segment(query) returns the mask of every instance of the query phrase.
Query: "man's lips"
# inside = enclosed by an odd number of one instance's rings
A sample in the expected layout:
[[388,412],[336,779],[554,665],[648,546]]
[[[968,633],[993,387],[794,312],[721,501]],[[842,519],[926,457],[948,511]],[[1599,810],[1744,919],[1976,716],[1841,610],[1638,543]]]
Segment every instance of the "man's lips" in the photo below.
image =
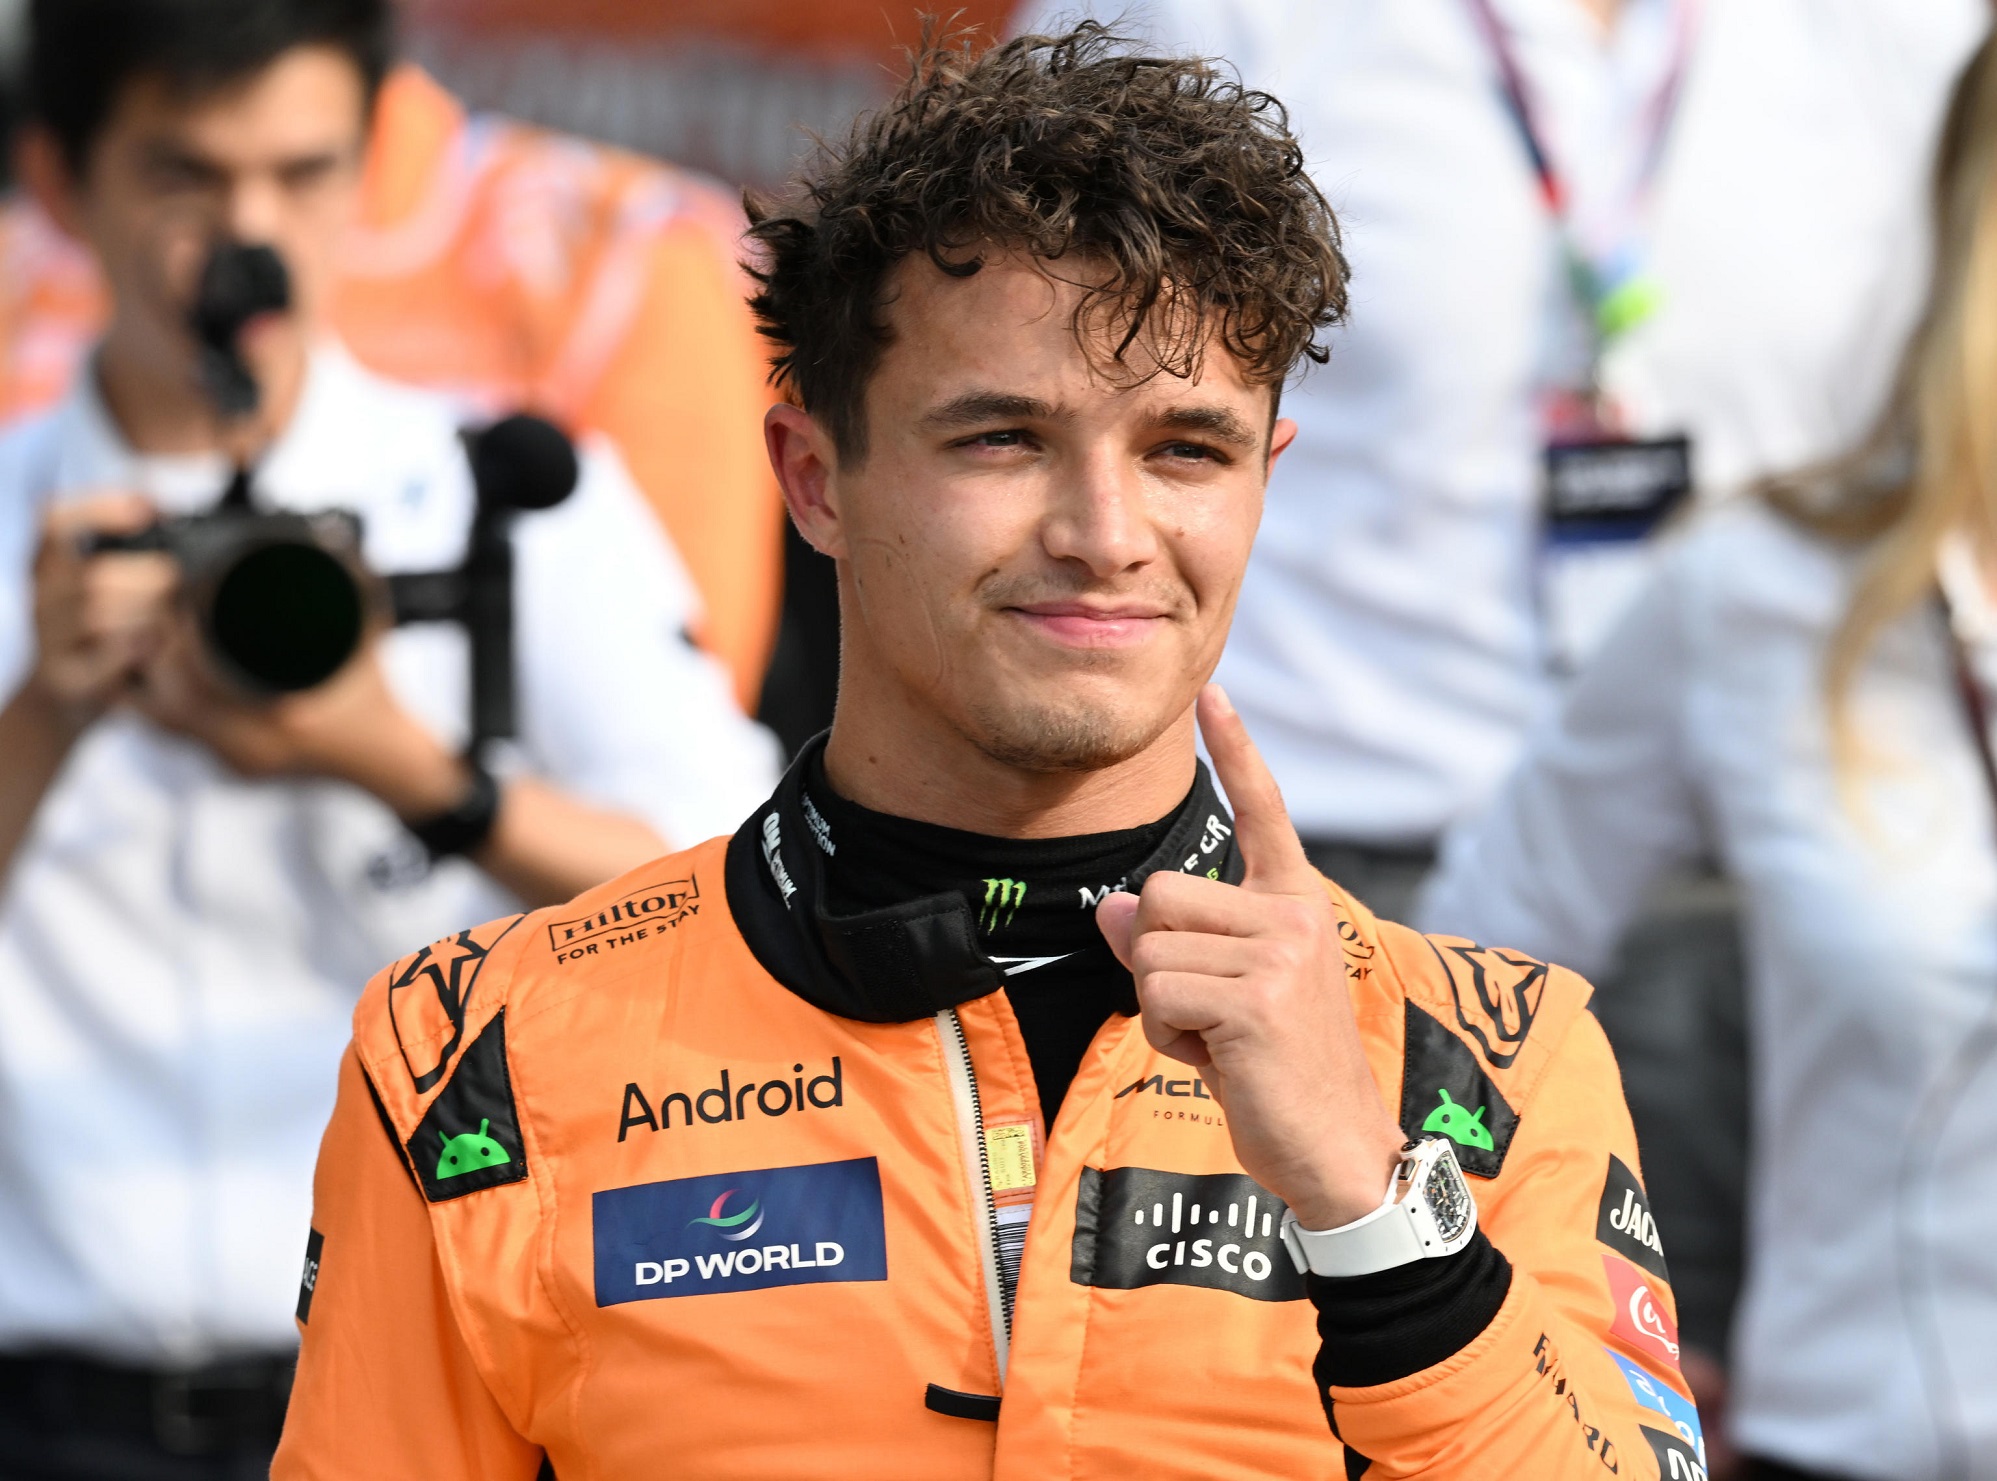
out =
[[1003,609],[1044,637],[1063,646],[1086,649],[1109,649],[1135,646],[1149,640],[1169,618],[1169,612],[1155,605],[1144,603],[1092,603],[1071,601],[1021,604]]

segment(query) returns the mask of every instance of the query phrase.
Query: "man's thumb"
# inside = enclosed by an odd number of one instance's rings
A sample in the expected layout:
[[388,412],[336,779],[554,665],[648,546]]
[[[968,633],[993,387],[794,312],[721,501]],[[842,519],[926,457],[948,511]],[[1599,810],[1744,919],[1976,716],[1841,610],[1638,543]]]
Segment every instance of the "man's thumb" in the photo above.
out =
[[1126,969],[1131,969],[1131,949],[1135,918],[1140,904],[1138,896],[1126,891],[1115,891],[1106,896],[1098,905],[1095,913],[1098,926],[1113,953]]

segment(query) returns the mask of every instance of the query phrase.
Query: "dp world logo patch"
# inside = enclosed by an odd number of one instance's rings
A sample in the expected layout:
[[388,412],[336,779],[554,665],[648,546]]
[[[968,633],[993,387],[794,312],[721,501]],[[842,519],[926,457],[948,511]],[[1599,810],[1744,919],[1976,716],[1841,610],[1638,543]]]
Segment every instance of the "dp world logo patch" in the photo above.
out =
[[751,1200],[745,1209],[724,1215],[723,1211],[732,1200],[739,1202],[739,1189],[730,1188],[717,1197],[707,1216],[689,1220],[689,1227],[705,1226],[714,1230],[725,1240],[741,1242],[753,1236],[762,1228],[765,1217],[760,1199]]
[[593,1194],[594,1279],[598,1307],[637,1301],[812,1283],[886,1280],[884,1214],[877,1159],[865,1159],[703,1176],[601,1191]]

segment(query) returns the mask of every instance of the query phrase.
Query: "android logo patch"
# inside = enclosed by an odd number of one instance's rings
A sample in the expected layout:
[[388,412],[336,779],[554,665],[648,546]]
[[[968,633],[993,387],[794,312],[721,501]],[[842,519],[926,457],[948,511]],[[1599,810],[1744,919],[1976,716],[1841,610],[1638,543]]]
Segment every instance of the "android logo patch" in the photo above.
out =
[[1482,1121],[1486,1108],[1479,1106],[1474,1113],[1452,1099],[1447,1089],[1439,1089],[1441,1103],[1430,1112],[1423,1124],[1422,1131],[1442,1134],[1458,1144],[1488,1151],[1494,1149],[1493,1137]]
[[470,1196],[529,1179],[529,1159],[513,1097],[505,1047],[506,1012],[502,1007],[457,1056],[444,1083],[404,1143],[408,1163],[431,1203]]
[[435,1177],[440,1181],[458,1176],[476,1169],[501,1165],[511,1160],[506,1148],[487,1134],[490,1124],[489,1119],[482,1119],[478,1132],[465,1132],[445,1138]]
[[1499,1174],[1520,1120],[1516,1111],[1469,1043],[1411,1000],[1405,1007],[1405,1045],[1399,1123],[1410,1138],[1440,1135],[1451,1139],[1460,1168],[1472,1177],[1493,1178]]

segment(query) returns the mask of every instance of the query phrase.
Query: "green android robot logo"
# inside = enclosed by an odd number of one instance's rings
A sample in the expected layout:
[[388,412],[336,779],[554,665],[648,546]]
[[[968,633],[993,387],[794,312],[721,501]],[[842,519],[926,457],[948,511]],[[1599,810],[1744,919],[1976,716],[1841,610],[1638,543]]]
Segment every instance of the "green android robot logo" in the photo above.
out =
[[504,1146],[487,1135],[490,1119],[482,1119],[479,1130],[445,1138],[435,1178],[440,1181],[455,1177],[480,1168],[496,1166],[510,1162],[511,1158]]
[[1423,1132],[1440,1133],[1461,1145],[1489,1151],[1495,1149],[1491,1133],[1481,1122],[1487,1108],[1479,1106],[1474,1113],[1453,1100],[1446,1089],[1439,1089],[1441,1104],[1430,1112],[1423,1124]]

